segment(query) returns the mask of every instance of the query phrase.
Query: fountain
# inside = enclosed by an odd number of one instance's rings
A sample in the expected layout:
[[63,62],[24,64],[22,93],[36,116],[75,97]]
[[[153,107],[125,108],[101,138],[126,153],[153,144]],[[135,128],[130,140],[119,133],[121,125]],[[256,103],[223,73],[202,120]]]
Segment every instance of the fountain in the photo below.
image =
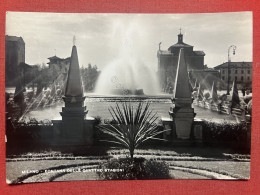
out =
[[127,23],[121,23],[115,27],[115,32],[111,39],[111,44],[118,44],[117,56],[115,56],[115,60],[107,64],[105,68],[102,71],[97,82],[95,89],[95,93],[101,95],[114,95],[112,94],[121,95],[158,95],[160,91],[159,88],[159,84],[155,70],[154,71],[151,64],[146,64],[142,58],[142,45],[138,45],[140,40],[144,40],[144,36],[142,33],[141,28],[137,21]]
[[[98,80],[96,88],[95,93],[105,95],[110,95],[114,94],[121,95],[142,95],[141,89],[143,93],[147,95],[155,95],[159,93],[159,87],[157,79],[155,73],[143,64],[143,66],[136,62],[123,59],[119,59],[113,63],[108,65],[102,72]],[[138,94],[138,90],[140,94]]]

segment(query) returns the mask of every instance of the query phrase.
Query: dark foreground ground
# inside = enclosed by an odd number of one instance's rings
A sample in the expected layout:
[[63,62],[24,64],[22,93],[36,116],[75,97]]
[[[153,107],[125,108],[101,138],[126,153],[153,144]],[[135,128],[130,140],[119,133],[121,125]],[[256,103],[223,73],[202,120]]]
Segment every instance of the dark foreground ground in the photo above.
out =
[[[111,158],[117,158],[126,157],[128,154],[127,150],[111,149],[102,154],[96,156],[82,153],[77,154],[68,152],[66,153],[53,150],[47,150],[39,152],[30,152],[15,154],[8,154],[6,160],[6,173],[7,183],[13,184],[18,183],[44,182],[55,181],[86,180],[99,180],[98,172],[97,168],[100,163],[106,161]],[[179,147],[174,149],[170,148],[148,149],[138,149],[135,153],[135,157],[143,157],[147,159],[152,159],[166,162],[169,166],[172,179],[226,179],[230,180],[245,179],[249,179],[250,175],[250,155],[226,149],[205,147],[198,147],[194,148],[190,147]],[[118,170],[109,170],[113,172]]]

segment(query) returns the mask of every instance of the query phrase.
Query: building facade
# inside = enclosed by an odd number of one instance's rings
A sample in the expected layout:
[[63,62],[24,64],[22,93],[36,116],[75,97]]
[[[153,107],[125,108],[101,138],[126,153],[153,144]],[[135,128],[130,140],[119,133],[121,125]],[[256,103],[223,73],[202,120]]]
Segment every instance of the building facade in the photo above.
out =
[[219,65],[215,67],[214,68],[214,69],[219,71],[221,80],[226,84],[228,83],[228,75],[229,77],[229,81],[230,85],[235,80],[236,80],[238,85],[238,88],[242,89],[243,88],[252,88],[252,62],[226,62],[224,63]]
[[5,78],[6,86],[16,86],[19,75],[20,69],[19,71],[19,66],[21,63],[25,63],[25,43],[22,37],[10,36],[6,35],[5,40]]
[[51,81],[52,83],[55,79],[57,82],[61,82],[65,80],[66,79],[70,64],[70,57],[66,58],[60,58],[55,55],[56,56],[49,57],[50,62],[46,63],[49,65],[49,73],[51,77]]
[[219,71],[215,70],[212,68],[206,68],[202,70],[191,70],[189,73],[189,78],[193,88],[195,84],[196,81],[198,86],[198,84],[200,84],[202,88],[202,89],[206,89],[210,90],[212,87],[213,82],[215,82],[216,87],[219,89],[221,85],[220,75]]
[[187,65],[188,71],[195,70],[203,70],[204,68],[204,59],[205,53],[202,51],[195,51],[193,50],[193,46],[187,44],[183,42],[183,34],[180,33],[178,36],[178,42],[175,44],[169,47],[168,50],[163,50],[159,49],[157,53],[158,61],[158,73],[160,85],[161,89],[165,92],[169,92],[170,88],[172,88],[174,85],[175,78],[178,60],[179,54],[180,49],[183,48],[184,50],[185,60]]

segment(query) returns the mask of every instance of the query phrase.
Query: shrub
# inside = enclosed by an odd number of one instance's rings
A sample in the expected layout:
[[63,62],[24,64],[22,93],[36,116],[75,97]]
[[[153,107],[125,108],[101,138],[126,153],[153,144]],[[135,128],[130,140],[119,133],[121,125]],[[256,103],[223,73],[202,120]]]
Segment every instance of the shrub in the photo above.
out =
[[114,125],[119,123],[115,120],[113,119],[109,120],[111,119],[105,119],[104,122],[104,124],[109,124]]
[[143,108],[143,104],[144,103],[140,102],[135,111],[133,106],[129,103],[122,103],[122,110],[117,103],[115,108],[111,107],[109,111],[112,117],[116,124],[109,124],[109,126],[105,125],[100,125],[99,128],[102,132],[112,136],[115,140],[101,140],[104,141],[114,143],[120,146],[129,150],[131,159],[133,159],[134,151],[138,146],[149,139],[153,139],[162,140],[154,137],[166,131],[171,129],[165,130],[160,130],[155,122],[158,118],[156,115],[151,113],[153,112],[148,110],[150,105],[148,102]]
[[[120,159],[112,159],[107,162],[103,163],[98,168],[103,170],[102,172],[98,172],[100,178],[106,180],[125,180],[146,179],[168,179],[172,178],[170,176],[169,167],[165,162],[161,162],[153,160],[146,160],[143,158],[132,158],[134,159],[127,158],[124,158]],[[117,171],[112,171],[114,170],[119,170]]]
[[247,110],[250,115],[252,115],[252,100],[250,100],[247,106]]
[[246,122],[236,123],[226,123],[228,122],[219,123],[204,121],[203,125],[204,133],[203,131],[205,141],[215,141],[238,142],[245,141],[247,136],[247,126]]
[[94,123],[95,125],[99,125],[102,121],[102,118],[99,116],[95,116],[94,119]]

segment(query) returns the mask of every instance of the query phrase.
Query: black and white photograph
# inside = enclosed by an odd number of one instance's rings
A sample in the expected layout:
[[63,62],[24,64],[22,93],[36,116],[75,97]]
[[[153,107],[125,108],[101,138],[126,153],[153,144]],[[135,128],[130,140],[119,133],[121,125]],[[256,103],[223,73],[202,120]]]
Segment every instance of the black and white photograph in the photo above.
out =
[[39,12],[6,12],[5,61],[6,171],[6,184],[13,184],[61,181],[99,180],[139,180],[162,179],[206,179],[229,180],[250,180],[251,127],[252,109],[253,12],[196,13],[188,14],[137,14],[115,13],[61,13]]

